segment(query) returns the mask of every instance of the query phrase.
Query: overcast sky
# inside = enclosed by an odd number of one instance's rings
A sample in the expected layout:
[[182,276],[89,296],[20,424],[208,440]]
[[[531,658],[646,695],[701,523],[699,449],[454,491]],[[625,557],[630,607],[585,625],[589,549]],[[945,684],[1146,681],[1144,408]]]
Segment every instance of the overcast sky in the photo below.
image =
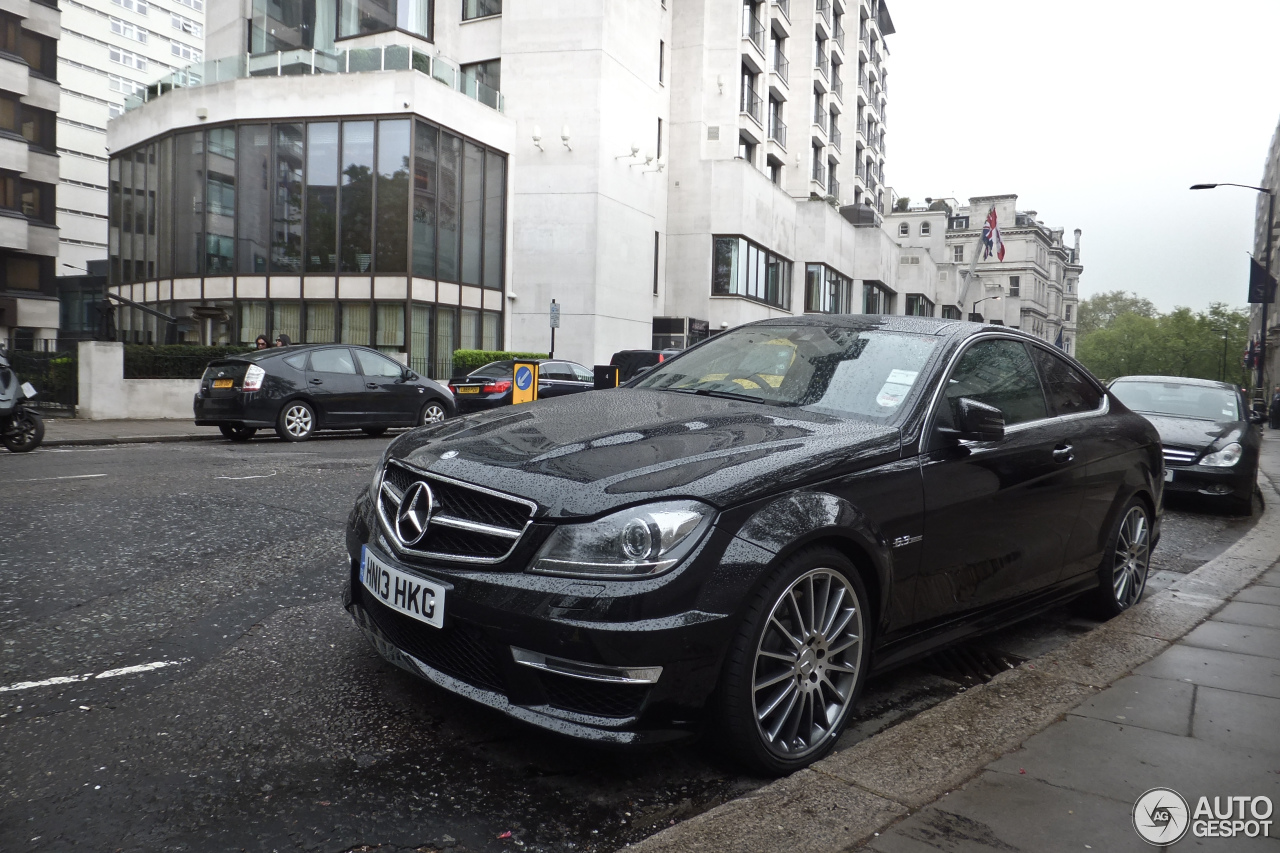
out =
[[1231,181],[1259,186],[1268,147],[1280,116],[1280,0],[1164,0],[981,0],[886,0],[897,32],[889,38],[886,178],[891,186],[917,204],[925,198],[1017,193],[1019,210],[1035,210],[1046,226],[1083,230],[1081,296],[1114,290],[1131,290],[1152,300],[1162,312],[1184,305],[1199,310],[1216,301],[1244,307],[1256,200],[1254,191],[1227,187],[1191,193],[1191,183]]

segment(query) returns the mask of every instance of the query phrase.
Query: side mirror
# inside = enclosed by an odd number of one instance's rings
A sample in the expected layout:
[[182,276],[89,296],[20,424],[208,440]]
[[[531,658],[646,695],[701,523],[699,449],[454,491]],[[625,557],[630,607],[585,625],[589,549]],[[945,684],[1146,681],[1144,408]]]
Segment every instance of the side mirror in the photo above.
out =
[[1268,416],[1264,413],[1259,411],[1249,412],[1249,422],[1252,424],[1260,424],[1264,423],[1268,420]]
[[1003,439],[1005,430],[1005,419],[1002,411],[996,407],[962,396],[957,402],[958,428],[942,428],[938,431],[945,436],[959,440],[986,441],[998,441]]
[[405,367],[402,372],[401,379],[405,381],[411,381],[417,379],[416,374],[411,370]]

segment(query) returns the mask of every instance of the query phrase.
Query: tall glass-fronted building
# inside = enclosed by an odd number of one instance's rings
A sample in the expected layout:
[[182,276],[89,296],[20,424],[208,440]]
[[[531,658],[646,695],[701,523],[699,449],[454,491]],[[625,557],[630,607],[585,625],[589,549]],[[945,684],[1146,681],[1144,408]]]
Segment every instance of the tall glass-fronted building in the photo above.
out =
[[[429,0],[346,0],[333,4],[255,1],[253,17],[237,26],[254,52],[206,61],[153,84],[112,127],[110,170],[110,286],[117,295],[173,318],[181,342],[250,344],[260,334],[310,343],[341,342],[375,346],[431,376],[448,379],[454,349],[503,347],[508,217],[508,155],[513,131],[497,92],[433,52]],[[118,311],[117,324],[127,342],[163,342],[169,321],[127,305]]]

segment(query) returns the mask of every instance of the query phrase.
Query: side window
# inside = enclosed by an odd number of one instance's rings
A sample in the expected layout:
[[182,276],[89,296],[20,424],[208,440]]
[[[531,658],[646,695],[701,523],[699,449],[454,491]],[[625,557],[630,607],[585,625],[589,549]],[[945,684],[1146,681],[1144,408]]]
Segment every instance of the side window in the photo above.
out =
[[356,368],[351,356],[351,352],[346,348],[329,348],[312,352],[310,369],[315,372],[342,374],[356,374]]
[[1040,375],[1047,396],[1050,412],[1055,416],[1097,410],[1101,401],[1101,393],[1066,360],[1042,348],[1032,346],[1032,356]]
[[543,379],[561,381],[573,381],[576,377],[566,364],[553,362],[542,363],[539,369],[539,376]]
[[307,353],[294,354],[283,359],[284,363],[297,370],[304,370],[306,366]]
[[571,366],[577,380],[587,382],[594,382],[594,374],[582,366],[576,364]]
[[1044,395],[1034,366],[1022,341],[989,339],[976,342],[966,350],[948,379],[937,417],[937,425],[945,427],[955,427],[958,398],[966,397],[998,408],[1004,413],[1006,424],[1011,425],[1045,418],[1048,414]]
[[361,372],[368,377],[401,377],[403,370],[402,366],[390,359],[372,352],[361,350],[354,350],[360,365]]

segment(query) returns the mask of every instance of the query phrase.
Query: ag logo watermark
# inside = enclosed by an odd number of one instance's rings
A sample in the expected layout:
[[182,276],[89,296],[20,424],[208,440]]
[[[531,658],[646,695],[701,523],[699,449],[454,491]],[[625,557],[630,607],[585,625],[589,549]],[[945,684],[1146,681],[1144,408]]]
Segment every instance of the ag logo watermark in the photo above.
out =
[[1177,842],[1189,832],[1197,838],[1271,837],[1273,805],[1267,796],[1200,796],[1193,809],[1177,791],[1161,787],[1148,790],[1135,802],[1132,818],[1135,829],[1142,838],[1150,844],[1164,846]]
[[1132,814],[1134,827],[1142,839],[1154,845],[1167,845],[1179,841],[1186,833],[1190,824],[1190,815],[1187,803],[1181,795],[1169,788],[1153,788],[1141,795],[1136,802]]

